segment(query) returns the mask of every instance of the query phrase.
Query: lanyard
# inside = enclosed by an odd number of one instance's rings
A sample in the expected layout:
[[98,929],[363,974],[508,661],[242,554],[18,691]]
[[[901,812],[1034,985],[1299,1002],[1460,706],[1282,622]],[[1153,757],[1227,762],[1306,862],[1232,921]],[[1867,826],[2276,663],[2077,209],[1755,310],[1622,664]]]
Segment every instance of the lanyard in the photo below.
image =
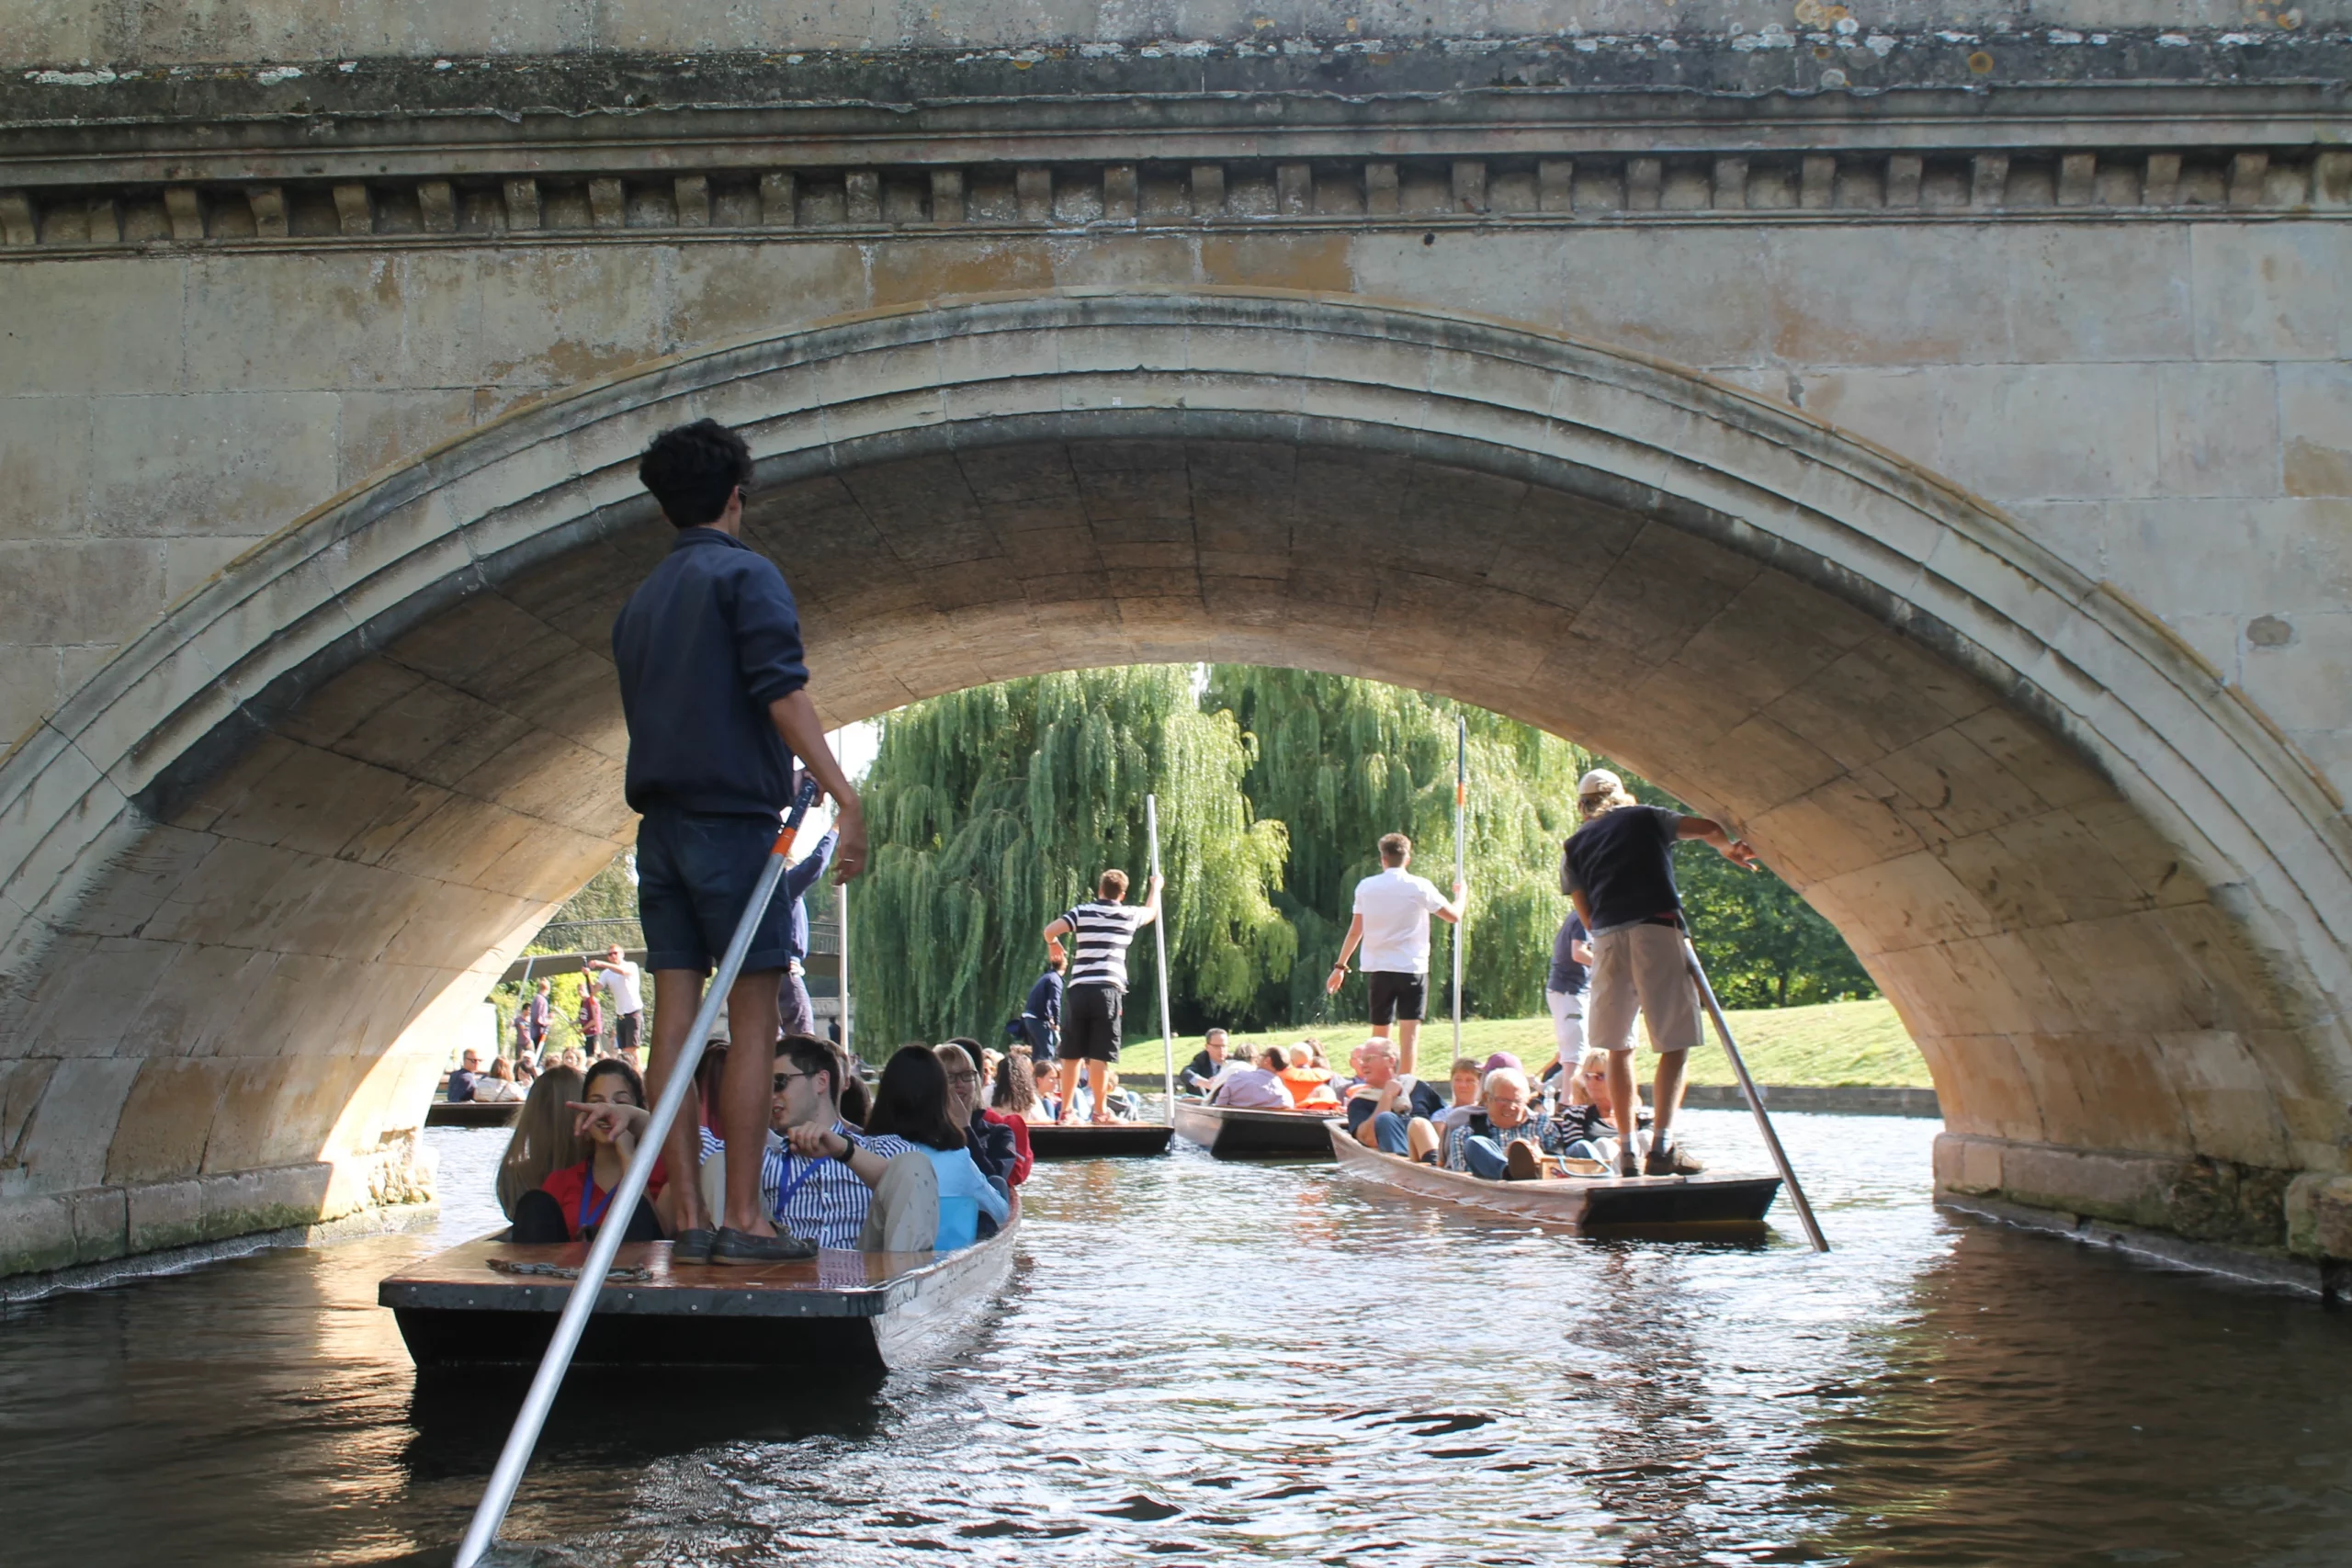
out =
[[[774,1217],[776,1222],[783,1223],[786,1206],[793,1196],[826,1162],[830,1156],[819,1156],[809,1159],[805,1168],[786,1185],[780,1188],[775,1207]],[[789,1171],[791,1156],[787,1156],[786,1169]]]
[[590,1211],[590,1198],[594,1190],[593,1159],[585,1164],[578,1213],[580,1233],[584,1237],[592,1227],[599,1224],[609,1210],[615,1192],[607,1192],[605,1196],[605,1203],[592,1214]]

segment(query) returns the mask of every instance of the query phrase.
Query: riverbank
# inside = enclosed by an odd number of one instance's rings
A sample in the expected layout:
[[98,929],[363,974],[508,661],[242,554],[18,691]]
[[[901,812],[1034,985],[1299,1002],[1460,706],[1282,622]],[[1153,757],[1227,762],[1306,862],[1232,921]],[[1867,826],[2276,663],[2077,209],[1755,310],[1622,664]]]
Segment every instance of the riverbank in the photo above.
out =
[[[1928,1089],[1933,1086],[1925,1062],[1885,998],[1728,1013],[1732,1030],[1753,1075],[1765,1085],[1808,1088]],[[1552,1050],[1552,1023],[1548,1018],[1464,1021],[1463,1051],[1480,1059],[1499,1050],[1514,1053],[1532,1068],[1548,1059]],[[1424,1077],[1440,1077],[1452,1056],[1452,1021],[1440,1017],[1424,1025],[1419,1066]],[[1736,1081],[1729,1062],[1709,1031],[1708,1045],[1691,1057],[1690,1081],[1694,1086],[1729,1086]],[[1162,1069],[1162,1044],[1157,1035],[1129,1042],[1122,1053],[1121,1074],[1156,1077]],[[1334,1025],[1321,1032],[1326,1046],[1337,1063],[1363,1035],[1355,1025]],[[1175,1055],[1179,1069],[1202,1047],[1199,1037],[1179,1037]],[[1243,1036],[1251,1043],[1296,1038],[1306,1031],[1270,1031]]]

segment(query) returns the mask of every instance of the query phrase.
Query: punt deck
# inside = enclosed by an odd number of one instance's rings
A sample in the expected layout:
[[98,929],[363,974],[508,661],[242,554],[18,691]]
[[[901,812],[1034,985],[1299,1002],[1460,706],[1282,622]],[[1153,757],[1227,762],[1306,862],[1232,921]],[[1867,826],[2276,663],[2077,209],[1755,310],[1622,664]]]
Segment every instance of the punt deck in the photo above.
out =
[[[721,1367],[819,1371],[898,1370],[933,1360],[973,1325],[1012,1269],[1017,1219],[992,1238],[953,1254],[824,1251],[812,1259],[753,1267],[672,1264],[669,1242],[623,1245],[573,1359],[578,1365]],[[418,1368],[536,1366],[589,1250],[585,1243],[521,1247],[492,1236],[463,1244],[380,1281],[378,1302],[390,1309]]]
[[1060,1125],[1045,1122],[1029,1123],[1028,1133],[1033,1156],[1039,1161],[1097,1157],[1148,1156],[1166,1154],[1173,1129],[1161,1123],[1128,1123],[1100,1125],[1075,1122]]
[[1173,1112],[1174,1133],[1221,1158],[1291,1155],[1322,1156],[1329,1153],[1331,1145],[1326,1129],[1334,1123],[1338,1113],[1233,1108],[1180,1101]]
[[1692,1176],[1563,1178],[1555,1175],[1538,1181],[1493,1181],[1366,1148],[1338,1124],[1329,1132],[1332,1150],[1343,1174],[1387,1190],[1519,1217],[1565,1224],[1582,1232],[1624,1230],[1728,1234],[1759,1229],[1781,1185],[1778,1176],[1709,1172]]

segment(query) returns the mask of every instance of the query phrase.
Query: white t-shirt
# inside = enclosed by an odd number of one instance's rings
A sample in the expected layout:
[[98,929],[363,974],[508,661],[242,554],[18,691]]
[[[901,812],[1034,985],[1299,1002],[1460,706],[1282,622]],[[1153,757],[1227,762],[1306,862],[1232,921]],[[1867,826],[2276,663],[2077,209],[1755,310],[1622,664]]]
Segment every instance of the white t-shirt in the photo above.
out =
[[1363,919],[1360,967],[1366,972],[1427,973],[1430,945],[1430,919],[1432,912],[1446,907],[1448,901],[1430,881],[1401,868],[1391,867],[1361,881],[1356,889],[1353,910]]
[[597,971],[597,983],[610,997],[615,1013],[621,1014],[639,1012],[642,1009],[639,965],[624,958],[616,969],[601,969]]

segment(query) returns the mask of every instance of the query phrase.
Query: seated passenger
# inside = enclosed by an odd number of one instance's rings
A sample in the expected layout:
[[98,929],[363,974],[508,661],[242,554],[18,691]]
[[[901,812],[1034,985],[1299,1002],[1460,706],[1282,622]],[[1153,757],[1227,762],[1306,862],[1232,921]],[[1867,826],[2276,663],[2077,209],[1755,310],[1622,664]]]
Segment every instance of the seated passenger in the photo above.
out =
[[1051,1114],[1039,1092],[1030,1051],[1018,1047],[1000,1060],[990,1096],[990,1110],[1025,1123],[1040,1118],[1050,1119]]
[[1585,1051],[1569,1077],[1568,1102],[1559,1109],[1553,1121],[1561,1152],[1569,1157],[1614,1164],[1619,1149],[1618,1133],[1611,1111],[1608,1079],[1608,1052],[1599,1049]]
[[978,1042],[960,1036],[935,1049],[948,1076],[953,1120],[967,1129],[967,1148],[983,1175],[1002,1180],[1009,1188],[1025,1182],[1034,1162],[1025,1123],[988,1109],[983,1099],[984,1055]]
[[575,1130],[576,1115],[568,1103],[580,1098],[583,1086],[580,1073],[553,1065],[540,1074],[517,1117],[496,1179],[495,1190],[500,1208],[512,1221],[519,1205],[560,1168],[576,1165],[591,1153]]
[[1467,1172],[1487,1179],[1537,1179],[1542,1176],[1542,1156],[1560,1153],[1555,1130],[1530,1114],[1531,1089],[1524,1073],[1516,1067],[1501,1067],[1487,1074],[1483,1086],[1481,1109],[1446,1134],[1443,1162],[1446,1168]]
[[1450,1070],[1452,1100],[1431,1119],[1442,1133],[1462,1124],[1479,1110],[1484,1074],[1477,1060],[1466,1056],[1454,1060]]
[[1209,1100],[1212,1104],[1227,1108],[1290,1111],[1296,1107],[1280,1075],[1287,1066],[1281,1047],[1267,1046],[1261,1055],[1256,1066],[1230,1068],[1217,1083]]
[[1279,1074],[1297,1110],[1316,1110],[1336,1108],[1340,1102],[1328,1068],[1314,1066],[1316,1049],[1310,1043],[1303,1042],[1289,1047],[1286,1066]]
[[[1003,1225],[1012,1213],[1008,1190],[984,1177],[968,1154],[967,1131],[951,1119],[948,1078],[941,1059],[930,1047],[910,1044],[894,1053],[876,1087],[867,1129],[870,1136],[900,1138],[912,1147],[888,1163],[894,1166],[920,1158],[933,1172],[936,1225],[930,1250],[950,1251],[972,1245],[980,1234],[979,1223],[984,1216],[993,1228]],[[901,1249],[876,1247],[870,1239],[876,1228],[870,1218],[867,1237],[860,1243],[869,1250]]]
[[1350,1089],[1346,1103],[1347,1125],[1361,1145],[1418,1160],[1435,1156],[1441,1137],[1429,1118],[1442,1107],[1432,1089],[1399,1070],[1396,1045],[1383,1037],[1369,1040],[1354,1053],[1364,1080]]
[[[642,1083],[636,1073],[618,1062],[599,1062],[584,1075],[579,1098],[567,1103],[573,1117],[573,1133],[588,1152],[584,1159],[553,1169],[535,1192],[525,1194],[514,1205],[511,1240],[520,1243],[590,1240],[604,1223],[617,1187],[639,1155],[639,1137],[647,1121]],[[663,1234],[661,1203],[667,1174],[658,1158],[643,1196],[627,1219],[626,1242],[659,1240]]]
[[1228,1060],[1229,1038],[1227,1030],[1216,1028],[1208,1031],[1204,1041],[1204,1047],[1185,1066],[1179,1077],[1179,1089],[1204,1096],[1210,1093],[1218,1078],[1226,1071]]
[[[870,1229],[878,1235],[891,1229],[893,1203],[903,1213],[898,1227],[902,1241],[911,1232],[912,1243],[897,1250],[927,1250],[937,1227],[935,1197],[927,1161],[910,1161],[894,1175],[890,1168],[911,1146],[897,1137],[864,1136],[843,1115],[836,1077],[850,1077],[836,1048],[812,1035],[788,1034],[776,1046],[769,1143],[762,1165],[761,1197],[780,1230],[833,1249],[858,1249]],[[703,1168],[707,1201],[724,1190],[724,1149]],[[908,1178],[917,1178],[921,1192],[908,1192]]]
[[519,1103],[525,1099],[524,1090],[517,1085],[514,1068],[503,1056],[492,1059],[489,1070],[478,1077],[473,1085],[472,1099],[475,1103]]
[[448,1103],[466,1103],[471,1101],[481,1069],[481,1059],[479,1051],[470,1048],[463,1051],[459,1066],[448,1074],[446,1097]]

